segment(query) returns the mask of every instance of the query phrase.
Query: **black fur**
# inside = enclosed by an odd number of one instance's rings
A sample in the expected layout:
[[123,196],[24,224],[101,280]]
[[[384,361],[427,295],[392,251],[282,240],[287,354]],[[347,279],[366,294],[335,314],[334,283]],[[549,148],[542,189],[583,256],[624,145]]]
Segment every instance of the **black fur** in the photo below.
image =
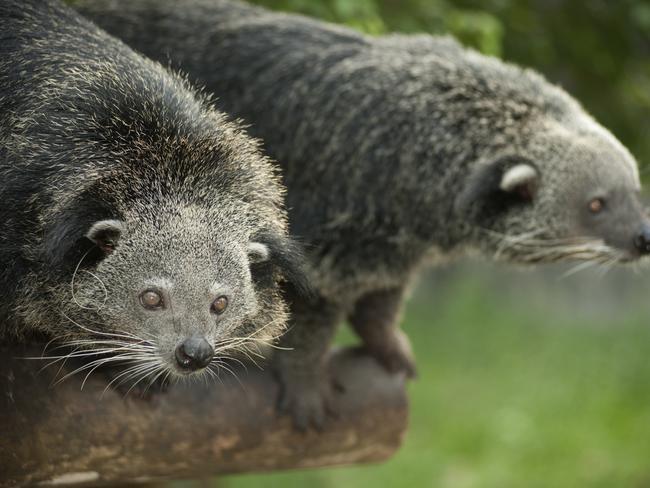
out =
[[[0,4],[0,218],[0,340],[12,340],[44,335],[64,341],[81,340],[86,347],[93,347],[92,337],[115,341],[139,337],[134,354],[144,354],[164,371],[175,371],[170,352],[186,336],[200,333],[212,344],[237,336],[263,342],[276,338],[287,322],[280,286],[283,275],[301,285],[305,283],[301,252],[288,235],[282,188],[274,167],[260,152],[257,144],[183,79],[138,54],[56,0],[3,0]],[[172,296],[179,306],[157,315],[148,315],[137,298],[143,288],[169,285],[175,290]],[[250,270],[248,251],[253,244],[270,248],[270,260]],[[218,316],[210,312],[213,299],[208,293],[229,295],[228,312]],[[269,236],[267,243],[254,241],[261,234]]]
[[[293,324],[284,342],[295,350],[277,357],[285,391],[285,404],[300,425],[323,420],[328,386],[323,383],[324,355],[335,325],[348,318],[370,350],[390,369],[414,373],[407,342],[396,328],[402,296],[413,274],[425,260],[440,261],[472,250],[523,264],[575,258],[612,262],[639,258],[641,250],[632,243],[645,222],[637,197],[639,182],[635,161],[609,133],[593,121],[571,97],[536,74],[466,50],[452,39],[420,35],[368,37],[348,29],[299,16],[275,13],[232,0],[81,0],[79,8],[109,31],[156,60],[170,60],[220,98],[220,106],[251,124],[251,132],[262,138],[269,153],[281,164],[287,189],[291,232],[305,241],[316,297],[312,302],[292,301]],[[504,191],[501,182],[519,165],[539,172],[539,178]],[[597,224],[594,217],[582,218],[591,200],[602,196],[616,203]]]

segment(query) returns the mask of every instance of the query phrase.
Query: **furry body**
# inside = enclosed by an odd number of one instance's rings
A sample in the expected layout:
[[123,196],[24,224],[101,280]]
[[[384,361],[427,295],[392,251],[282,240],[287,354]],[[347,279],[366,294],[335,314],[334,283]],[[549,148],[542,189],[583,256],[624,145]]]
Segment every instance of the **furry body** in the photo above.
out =
[[174,351],[188,362],[200,341],[206,354],[231,351],[275,338],[285,326],[286,310],[278,289],[283,271],[290,273],[298,259],[287,237],[282,187],[272,165],[260,152],[257,144],[182,79],[139,55],[56,0],[4,0],[0,5],[0,177],[2,235],[0,242],[0,336],[2,340],[28,339],[35,335],[52,338],[77,349],[71,356],[87,356],[88,347],[112,360],[130,362],[139,374],[190,374],[175,360]]
[[582,258],[605,264],[635,259],[648,251],[649,226],[638,201],[639,181],[635,160],[610,133],[595,122],[571,97],[536,74],[481,55],[443,37],[394,35],[372,38],[344,28],[298,16],[275,13],[232,0],[141,0],[84,0],[79,9],[141,52],[158,60],[170,60],[220,97],[220,106],[251,123],[251,132],[264,140],[267,151],[281,164],[288,193],[291,232],[305,241],[309,251],[310,277],[319,298],[313,302],[292,301],[292,327],[284,342],[295,350],[276,358],[285,389],[284,400],[300,425],[322,422],[329,386],[322,381],[324,354],[336,324],[347,318],[373,353],[390,369],[414,372],[407,342],[395,327],[405,287],[423,263],[443,260],[471,252],[523,264]]

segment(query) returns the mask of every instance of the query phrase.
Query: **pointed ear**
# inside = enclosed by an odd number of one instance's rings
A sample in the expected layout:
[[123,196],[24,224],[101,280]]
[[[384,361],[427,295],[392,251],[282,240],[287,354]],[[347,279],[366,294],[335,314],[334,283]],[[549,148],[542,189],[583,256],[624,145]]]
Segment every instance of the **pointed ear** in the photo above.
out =
[[101,220],[93,224],[86,234],[86,238],[87,238],[96,244],[99,249],[106,255],[114,251],[122,234],[124,231],[124,222],[117,220]]
[[507,193],[519,196],[524,201],[532,201],[536,194],[539,179],[537,171],[533,166],[527,163],[520,163],[509,168],[503,173],[499,187],[503,191]]
[[494,216],[514,205],[531,203],[535,198],[539,184],[539,173],[533,164],[519,157],[508,156],[499,159],[489,164],[483,164],[469,176],[465,185],[454,202],[455,211],[464,218],[477,221],[490,215]]

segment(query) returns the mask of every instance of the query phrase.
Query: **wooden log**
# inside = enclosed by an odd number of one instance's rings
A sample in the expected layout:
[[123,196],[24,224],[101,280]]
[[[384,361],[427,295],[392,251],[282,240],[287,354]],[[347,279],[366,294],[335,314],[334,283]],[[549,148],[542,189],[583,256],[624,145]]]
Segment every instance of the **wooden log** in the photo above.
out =
[[386,460],[399,446],[407,425],[407,403],[403,377],[388,375],[375,361],[356,350],[348,349],[335,352],[330,359],[332,372],[342,391],[336,393],[334,404],[340,414],[321,431],[296,432],[287,416],[277,416],[274,408],[278,395],[277,383],[269,372],[250,368],[237,370],[241,384],[229,375],[220,383],[175,385],[146,399],[130,396],[111,390],[102,396],[107,380],[101,375],[92,375],[80,391],[82,375],[52,386],[57,368],[51,367],[39,373],[44,363],[18,358],[34,355],[34,350],[1,347],[0,355],[0,487],[43,485],[68,486],[139,483],[179,479],[203,478],[219,474],[328,466]]

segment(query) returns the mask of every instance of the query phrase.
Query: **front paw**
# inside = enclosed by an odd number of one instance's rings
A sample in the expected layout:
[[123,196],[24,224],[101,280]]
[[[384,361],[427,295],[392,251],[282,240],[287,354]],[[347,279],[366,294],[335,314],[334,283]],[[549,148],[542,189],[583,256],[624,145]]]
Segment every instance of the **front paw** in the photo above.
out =
[[386,340],[379,344],[371,345],[367,344],[365,346],[370,354],[377,359],[382,366],[391,373],[401,373],[405,374],[407,378],[413,378],[417,376],[417,372],[415,360],[410,341],[406,335],[400,330],[394,330],[392,334]]
[[335,417],[335,411],[332,406],[333,389],[328,380],[320,377],[307,381],[296,381],[287,379],[281,380],[281,393],[278,407],[281,412],[291,416],[294,426],[299,430],[304,431],[311,427],[322,431],[329,417]]

